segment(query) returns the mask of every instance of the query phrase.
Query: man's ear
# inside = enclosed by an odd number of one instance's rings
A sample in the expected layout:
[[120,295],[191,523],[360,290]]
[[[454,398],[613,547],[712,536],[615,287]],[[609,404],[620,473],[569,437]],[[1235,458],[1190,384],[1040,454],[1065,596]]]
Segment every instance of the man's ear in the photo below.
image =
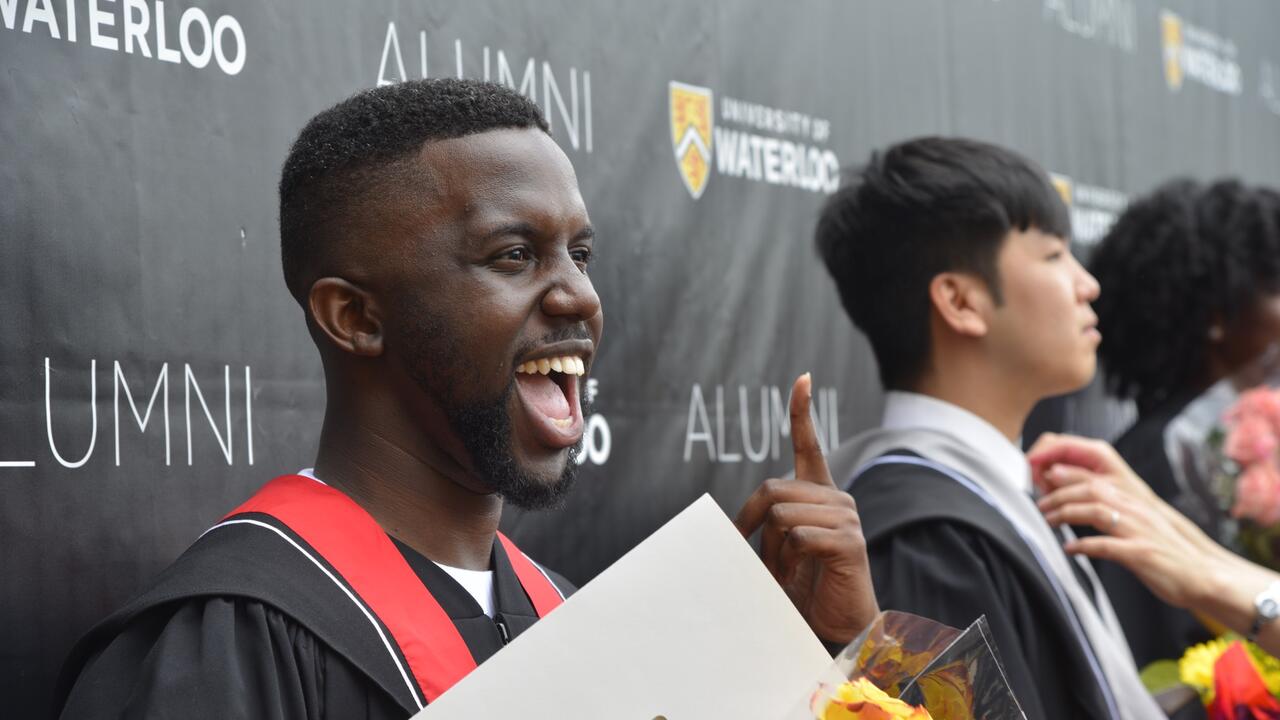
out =
[[989,329],[988,320],[990,311],[994,306],[990,293],[984,281],[974,275],[956,272],[945,272],[937,275],[930,281],[929,290],[931,305],[942,321],[953,332],[962,336],[977,338],[984,337]]
[[375,299],[365,290],[347,280],[336,277],[323,277],[313,282],[308,295],[308,304],[314,322],[334,345],[346,352],[359,356],[374,357],[381,355],[383,348],[383,342],[380,310]]

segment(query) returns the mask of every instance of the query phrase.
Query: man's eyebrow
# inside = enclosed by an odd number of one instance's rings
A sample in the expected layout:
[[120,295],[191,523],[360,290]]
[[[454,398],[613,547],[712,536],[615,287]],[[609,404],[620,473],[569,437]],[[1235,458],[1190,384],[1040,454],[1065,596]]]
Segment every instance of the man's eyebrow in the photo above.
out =
[[509,236],[518,236],[528,238],[534,237],[538,234],[536,228],[530,223],[526,222],[516,221],[497,226],[483,233],[481,239],[486,240],[498,237]]
[[[531,239],[540,236],[539,230],[531,223],[520,221],[514,221],[496,226],[482,233],[479,239],[484,240],[507,236],[517,236]],[[594,238],[596,234],[594,227],[587,225],[577,232],[570,241],[575,242]]]

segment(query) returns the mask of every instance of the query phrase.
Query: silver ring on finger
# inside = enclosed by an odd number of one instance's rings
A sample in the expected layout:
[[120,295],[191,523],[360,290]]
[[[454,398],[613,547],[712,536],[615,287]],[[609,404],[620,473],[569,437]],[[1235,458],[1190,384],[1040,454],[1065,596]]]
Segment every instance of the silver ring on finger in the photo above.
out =
[[1110,522],[1107,528],[1107,533],[1111,533],[1114,531],[1120,520],[1121,516],[1119,511],[1113,508],[1111,511]]

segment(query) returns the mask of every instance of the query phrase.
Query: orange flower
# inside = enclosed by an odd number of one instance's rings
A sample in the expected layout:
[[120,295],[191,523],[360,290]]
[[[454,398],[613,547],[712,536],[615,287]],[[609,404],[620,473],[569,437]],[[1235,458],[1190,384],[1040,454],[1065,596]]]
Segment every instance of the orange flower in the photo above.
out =
[[818,716],[820,720],[932,720],[931,715],[923,707],[914,707],[885,693],[865,678],[860,678],[854,681],[841,684],[826,704]]

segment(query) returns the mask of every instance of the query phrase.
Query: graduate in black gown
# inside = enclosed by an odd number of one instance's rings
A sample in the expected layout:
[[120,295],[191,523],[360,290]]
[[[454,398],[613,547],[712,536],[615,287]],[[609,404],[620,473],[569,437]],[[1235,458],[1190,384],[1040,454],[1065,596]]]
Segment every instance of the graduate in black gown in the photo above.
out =
[[[402,676],[403,653],[390,654],[357,604],[334,595],[335,586],[271,534],[247,530],[236,535],[220,529],[185,554],[150,591],[100,625],[78,646],[67,667],[87,666],[63,710],[63,717],[308,718],[314,717],[403,718],[425,698]],[[489,612],[440,566],[398,541],[393,542],[408,566],[447,615],[474,662],[481,663],[533,624],[539,616],[500,543],[493,546],[493,605]],[[567,597],[574,589],[567,580],[548,570],[554,588]]]
[[[512,89],[475,81],[444,79],[401,83],[361,93],[312,118],[291,148],[280,180],[280,222],[284,276],[323,360],[328,402],[314,467],[276,478],[200,537],[151,587],[91,631],[72,651],[59,684],[57,706],[63,718],[407,718],[564,601],[573,586],[531,560],[497,530],[505,502],[536,509],[553,505],[570,489],[583,423],[581,392],[601,337],[602,307],[587,272],[595,238],[570,162],[551,138],[538,106]],[[754,497],[743,531],[793,532],[786,563],[766,557],[819,637],[837,646],[850,641],[877,612],[854,504],[828,480],[806,475]],[[786,502],[786,512],[773,517],[771,506]]]
[[[1106,289],[1096,306],[1104,339],[1098,353],[1110,393],[1136,402],[1139,418],[1114,444],[1119,453],[1161,498],[1197,523],[1209,536],[1223,540],[1226,516],[1201,472],[1189,472],[1205,457],[1207,435],[1240,392],[1231,380],[1280,342],[1280,204],[1275,193],[1227,180],[1206,184],[1184,179],[1168,182],[1130,204],[1093,253],[1089,266]],[[1189,613],[1161,602],[1129,570],[1107,561],[1097,561],[1099,575],[1108,589],[1139,665],[1180,657],[1188,646],[1208,640],[1213,635]]]
[[816,229],[817,245],[850,317],[871,343],[887,395],[882,426],[842,444],[830,457],[832,474],[857,499],[879,601],[885,609],[911,611],[961,628],[986,615],[1008,679],[1028,718],[1142,720],[1165,717],[1143,686],[1110,606],[1088,562],[1069,559],[1034,504],[1029,468],[1018,443],[1026,417],[1040,399],[1082,388],[1094,375],[1099,337],[1090,303],[1098,297],[1099,286],[1070,253],[1068,211],[1044,172],[1013,152],[981,142],[924,137],[877,152],[828,202]]

